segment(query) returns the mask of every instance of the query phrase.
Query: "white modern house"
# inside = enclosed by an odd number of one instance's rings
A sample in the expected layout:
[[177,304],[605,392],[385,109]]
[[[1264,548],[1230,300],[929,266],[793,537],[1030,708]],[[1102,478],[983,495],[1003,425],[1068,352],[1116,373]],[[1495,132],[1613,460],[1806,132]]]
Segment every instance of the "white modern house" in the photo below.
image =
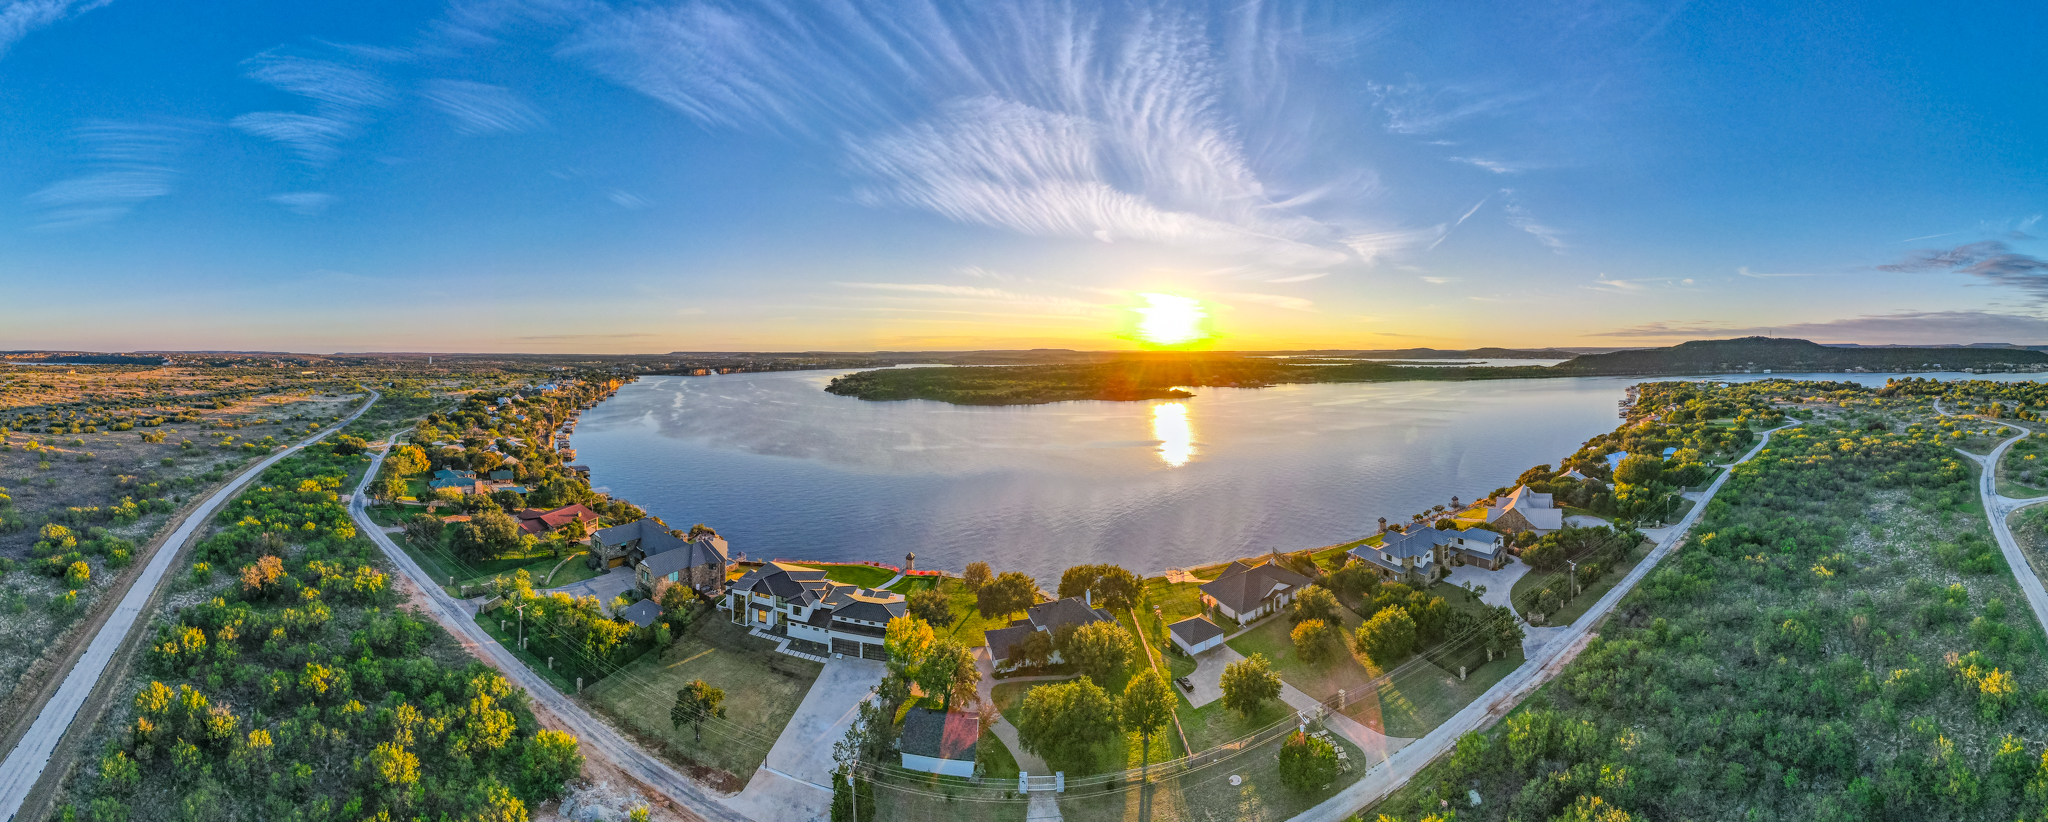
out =
[[828,580],[825,571],[771,561],[730,584],[722,604],[735,623],[827,647],[835,655],[884,661],[888,658],[883,644],[888,622],[907,612],[904,596]]

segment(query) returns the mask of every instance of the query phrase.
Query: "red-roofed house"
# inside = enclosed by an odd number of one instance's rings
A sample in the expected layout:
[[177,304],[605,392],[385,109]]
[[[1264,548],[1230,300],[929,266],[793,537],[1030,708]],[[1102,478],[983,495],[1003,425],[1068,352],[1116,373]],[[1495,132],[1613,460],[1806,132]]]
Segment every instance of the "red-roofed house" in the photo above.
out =
[[518,514],[519,524],[526,532],[537,536],[554,530],[572,521],[583,521],[587,533],[596,527],[600,515],[580,504],[574,504],[557,509],[544,511],[539,509],[522,509]]

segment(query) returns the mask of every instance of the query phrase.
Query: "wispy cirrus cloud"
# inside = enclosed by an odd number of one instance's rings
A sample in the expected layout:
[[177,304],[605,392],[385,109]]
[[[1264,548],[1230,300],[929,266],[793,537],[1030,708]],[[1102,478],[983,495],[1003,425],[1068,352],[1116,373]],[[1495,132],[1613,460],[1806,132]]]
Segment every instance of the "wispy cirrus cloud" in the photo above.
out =
[[1992,240],[1967,244],[1948,249],[1924,249],[1910,253],[1899,263],[1877,266],[1877,270],[1903,273],[1948,272],[1969,274],[1994,284],[2017,288],[2039,302],[2048,302],[2048,262],[2030,255],[2014,251],[2004,242]]
[[1367,91],[1386,118],[1385,129],[1395,134],[1414,135],[1434,134],[1462,121],[1499,113],[1526,99],[1526,95],[1491,93],[1472,88],[1452,85],[1431,85],[1412,80],[1399,84],[1367,83]]
[[456,121],[458,130],[468,134],[503,133],[521,133],[546,126],[546,119],[539,110],[519,95],[504,87],[460,80],[436,79],[424,82],[420,94]]
[[304,216],[316,216],[325,212],[338,198],[334,195],[321,192],[291,192],[271,196],[267,198],[270,202],[276,203],[297,214]]
[[1503,189],[1501,193],[1506,200],[1502,208],[1507,216],[1507,222],[1513,227],[1531,235],[1544,245],[1561,254],[1567,246],[1562,237],[1563,232],[1536,220],[1529,210],[1514,199],[1514,192],[1510,189]]
[[284,144],[309,165],[323,165],[336,155],[339,144],[355,135],[369,118],[370,110],[390,104],[394,96],[389,86],[371,72],[339,62],[304,56],[280,46],[258,54],[242,62],[245,76],[283,91],[313,100],[312,113],[270,111],[245,114],[232,119],[231,125],[250,134]]
[[146,201],[169,194],[180,172],[171,164],[189,136],[191,130],[177,125],[99,121],[85,124],[73,136],[87,147],[88,173],[60,181],[28,195],[27,202],[43,210],[38,229],[65,229],[105,222],[124,216]]
[[2048,319],[2028,315],[1981,311],[1943,311],[1935,312],[1898,312],[1774,326],[1744,326],[1704,321],[1657,321],[1611,331],[1586,334],[1593,337],[1666,338],[1692,339],[1766,335],[1814,339],[1823,342],[1851,342],[1871,344],[1965,344],[1985,342],[2008,342],[2033,345],[2048,341]]
[[4,58],[11,47],[32,32],[109,4],[112,0],[7,0],[0,3],[0,58]]
[[1176,3],[1134,2],[1019,8],[991,5],[801,3],[773,14],[706,2],[595,13],[559,52],[708,126],[776,133],[838,151],[861,203],[933,212],[954,221],[1049,237],[1144,242],[1292,268],[1323,267],[1348,260],[1339,229],[1294,210],[1316,198],[1276,193],[1263,180],[1232,100],[1281,100],[1283,44],[1299,34],[1299,23],[1284,14],[1256,9],[1207,19]]

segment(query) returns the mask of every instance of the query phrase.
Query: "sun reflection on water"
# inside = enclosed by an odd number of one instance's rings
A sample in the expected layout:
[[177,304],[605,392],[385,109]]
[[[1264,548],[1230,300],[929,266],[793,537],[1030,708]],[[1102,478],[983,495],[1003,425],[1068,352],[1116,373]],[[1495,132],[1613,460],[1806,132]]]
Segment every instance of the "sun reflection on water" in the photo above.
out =
[[1154,438],[1160,441],[1159,456],[1169,467],[1179,467],[1188,463],[1195,454],[1194,433],[1185,403],[1167,402],[1153,406],[1152,432]]

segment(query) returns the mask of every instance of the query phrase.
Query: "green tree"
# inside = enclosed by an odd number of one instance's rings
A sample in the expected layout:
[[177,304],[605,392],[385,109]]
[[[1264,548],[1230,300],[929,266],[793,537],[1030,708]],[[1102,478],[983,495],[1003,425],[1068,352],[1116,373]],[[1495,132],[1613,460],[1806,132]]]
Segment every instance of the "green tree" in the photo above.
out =
[[1037,584],[1031,577],[1020,572],[1004,572],[976,591],[976,606],[981,618],[988,619],[1010,615],[1029,608],[1036,602]]
[[1404,607],[1390,607],[1381,610],[1359,627],[1355,636],[1356,648],[1382,669],[1388,668],[1405,658],[1413,651],[1416,639],[1416,623]]
[[1091,587],[1096,606],[1120,610],[1132,608],[1139,600],[1143,590],[1143,583],[1134,573],[1117,565],[1105,565]]
[[1617,483],[1627,485],[1641,485],[1659,480],[1663,472],[1663,460],[1658,457],[1641,454],[1635,454],[1624,458],[1613,474]]
[[515,785],[524,800],[535,803],[562,797],[565,783],[580,773],[584,763],[577,738],[565,732],[543,729],[527,742],[521,755],[520,764],[515,780]]
[[1279,754],[1279,775],[1284,786],[1299,792],[1319,791],[1336,777],[1338,766],[1337,752],[1332,743],[1296,730],[1284,743]]
[[524,532],[510,515],[494,505],[473,515],[471,521],[458,528],[451,546],[459,556],[471,562],[497,558],[518,550],[523,544]]
[[377,482],[373,496],[378,499],[388,502],[396,500],[404,496],[407,490],[407,483],[403,478],[395,474],[385,476]]
[[1311,585],[1300,592],[1294,601],[1290,617],[1296,623],[1312,620],[1317,620],[1327,623],[1338,623],[1339,604],[1331,591],[1321,585]]
[[1036,667],[1048,664],[1054,651],[1054,644],[1050,634],[1043,631],[1034,631],[1017,641],[1012,647],[1010,660],[1013,664],[1030,667]]
[[701,743],[701,726],[704,721],[713,717],[722,719],[727,715],[724,707],[725,693],[722,689],[706,684],[702,679],[696,679],[677,691],[676,698],[670,714],[672,725],[678,730],[686,724],[692,727],[696,743]]
[[1220,680],[1224,707],[1246,717],[1256,714],[1265,702],[1278,698],[1281,691],[1281,679],[1271,670],[1270,661],[1263,653],[1255,653],[1251,657],[1227,665]]
[[409,444],[398,447],[388,455],[384,464],[399,476],[410,476],[424,473],[430,468],[430,463],[423,449],[416,445]]
[[1027,693],[1021,708],[1018,726],[1020,740],[1026,749],[1069,770],[1087,770],[1092,767],[1096,749],[1119,733],[1115,707],[1106,692],[1086,676],[1076,680],[1037,687]]
[[975,594],[993,579],[990,567],[986,562],[970,562],[966,567],[962,576],[963,585],[969,594]]
[[954,620],[949,595],[935,587],[912,593],[907,599],[907,608],[909,613],[936,627],[945,627],[950,625]]
[[1149,765],[1149,742],[1152,736],[1162,730],[1172,717],[1175,698],[1170,687],[1156,670],[1148,667],[1131,679],[1119,701],[1118,712],[1122,728],[1125,732],[1139,734],[1141,743],[1141,769]]
[[1321,619],[1311,619],[1298,623],[1290,634],[1298,658],[1311,664],[1320,664],[1330,659],[1340,631]]
[[907,681],[916,682],[920,668],[933,651],[937,643],[935,633],[928,624],[912,615],[904,615],[890,620],[885,629],[884,646],[889,658],[891,672]]
[[1064,662],[1072,663],[1080,673],[1102,681],[1111,681],[1124,670],[1136,653],[1135,645],[1128,633],[1117,623],[1109,621],[1097,621],[1055,636],[1055,644]]

